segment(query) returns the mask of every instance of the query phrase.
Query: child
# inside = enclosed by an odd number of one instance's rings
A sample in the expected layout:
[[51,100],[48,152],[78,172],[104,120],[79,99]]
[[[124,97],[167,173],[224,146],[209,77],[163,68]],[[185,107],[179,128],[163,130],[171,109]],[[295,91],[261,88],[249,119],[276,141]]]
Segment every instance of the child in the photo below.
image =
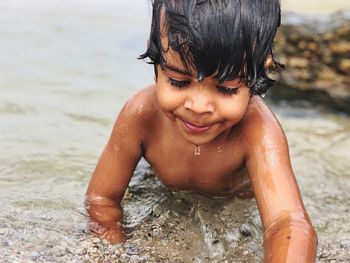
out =
[[143,157],[149,162],[159,180],[172,189],[196,191],[215,196],[233,196],[243,194],[251,186],[259,208],[264,230],[265,262],[315,262],[316,234],[306,213],[290,163],[286,137],[278,121],[259,95],[263,95],[274,82],[266,74],[271,63],[275,69],[278,65],[272,55],[272,43],[281,18],[279,0],[154,0],[151,32],[147,50],[140,58],[149,58],[154,67],[156,84],[145,88],[127,102],[117,119],[108,143],[97,165],[86,194],[86,206],[91,219],[90,227],[93,232],[113,243],[125,241],[122,224],[122,209],[120,204],[138,161]]

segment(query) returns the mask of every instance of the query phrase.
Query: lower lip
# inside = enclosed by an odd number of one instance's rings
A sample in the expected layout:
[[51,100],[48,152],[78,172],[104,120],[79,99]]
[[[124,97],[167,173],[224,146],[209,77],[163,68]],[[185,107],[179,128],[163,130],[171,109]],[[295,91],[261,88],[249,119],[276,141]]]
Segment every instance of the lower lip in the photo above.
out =
[[211,126],[212,125],[208,126],[196,126],[192,124],[185,121],[183,121],[185,126],[188,130],[189,131],[193,133],[203,133],[207,131]]

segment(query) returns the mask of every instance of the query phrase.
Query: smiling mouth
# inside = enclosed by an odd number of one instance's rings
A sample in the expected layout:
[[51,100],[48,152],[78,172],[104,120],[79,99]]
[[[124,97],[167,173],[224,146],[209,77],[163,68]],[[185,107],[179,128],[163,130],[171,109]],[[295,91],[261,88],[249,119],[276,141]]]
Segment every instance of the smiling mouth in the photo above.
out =
[[198,126],[194,124],[187,122],[183,120],[183,122],[188,131],[192,133],[203,133],[210,129],[212,126],[213,125],[202,126]]

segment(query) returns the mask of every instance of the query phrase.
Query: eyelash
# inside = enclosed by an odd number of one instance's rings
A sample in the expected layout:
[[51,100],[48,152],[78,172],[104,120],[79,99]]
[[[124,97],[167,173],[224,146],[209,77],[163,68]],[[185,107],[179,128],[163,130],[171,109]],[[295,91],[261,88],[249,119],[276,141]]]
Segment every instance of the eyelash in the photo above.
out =
[[[230,88],[219,86],[216,87],[216,88],[218,92],[222,93],[222,94],[230,96],[235,95],[239,93],[239,89],[237,88]],[[168,78],[168,80],[171,86],[175,87],[179,89],[182,89],[188,86],[191,82],[187,80],[183,81],[179,81],[171,78]]]
[[219,86],[218,85],[217,89],[219,92],[225,95],[229,95],[230,96],[235,95],[239,93],[239,89],[237,88],[230,88]]
[[189,85],[190,83],[190,81],[180,81],[170,78],[168,78],[170,85],[180,89],[185,87]]

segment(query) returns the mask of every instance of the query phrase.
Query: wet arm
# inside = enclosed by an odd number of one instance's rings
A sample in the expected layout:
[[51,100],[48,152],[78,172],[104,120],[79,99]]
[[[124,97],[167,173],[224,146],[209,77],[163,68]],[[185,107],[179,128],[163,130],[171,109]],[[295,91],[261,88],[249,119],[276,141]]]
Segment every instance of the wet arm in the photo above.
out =
[[281,263],[288,262],[292,263],[311,262],[315,262],[317,241],[316,233],[311,223],[303,204],[298,186],[292,170],[289,157],[287,141],[281,128],[277,125],[275,132],[265,133],[261,140],[261,144],[256,147],[251,147],[248,154],[247,166],[252,182],[264,229],[264,262],[273,263]]
[[86,208],[90,218],[90,230],[99,236],[107,239],[112,243],[123,242],[125,239],[122,226],[122,220],[123,214],[121,205],[121,201],[132,176],[134,169],[142,155],[142,150],[140,136],[140,130],[137,124],[138,116],[134,116],[130,111],[129,107],[125,107],[119,116],[113,129],[112,135],[99,160],[90,182],[86,195]]

